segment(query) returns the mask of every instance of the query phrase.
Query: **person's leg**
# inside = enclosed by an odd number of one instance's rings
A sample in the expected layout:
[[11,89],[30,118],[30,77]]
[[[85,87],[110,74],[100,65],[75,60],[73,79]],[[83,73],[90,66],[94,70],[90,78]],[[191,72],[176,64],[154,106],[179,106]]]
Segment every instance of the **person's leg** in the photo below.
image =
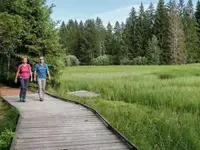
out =
[[42,79],[42,100],[44,100],[45,91],[46,83],[46,79]]
[[40,79],[36,80],[38,81],[38,88],[39,98],[41,101],[42,97],[42,80]]
[[25,86],[24,83],[24,79],[20,78],[20,83],[21,87],[20,92],[20,101],[22,101],[24,94],[24,90]]
[[26,97],[26,93],[28,88],[29,79],[24,79],[24,87],[25,85],[24,94],[23,100],[25,101]]

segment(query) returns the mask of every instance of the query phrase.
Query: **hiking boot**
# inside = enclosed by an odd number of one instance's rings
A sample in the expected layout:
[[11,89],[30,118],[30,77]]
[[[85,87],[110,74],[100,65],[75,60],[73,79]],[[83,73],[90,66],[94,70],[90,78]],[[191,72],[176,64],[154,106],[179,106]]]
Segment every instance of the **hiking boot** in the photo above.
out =
[[26,102],[25,98],[23,96],[21,99],[21,102]]
[[20,96],[19,102],[22,102],[23,100],[22,96],[21,98]]

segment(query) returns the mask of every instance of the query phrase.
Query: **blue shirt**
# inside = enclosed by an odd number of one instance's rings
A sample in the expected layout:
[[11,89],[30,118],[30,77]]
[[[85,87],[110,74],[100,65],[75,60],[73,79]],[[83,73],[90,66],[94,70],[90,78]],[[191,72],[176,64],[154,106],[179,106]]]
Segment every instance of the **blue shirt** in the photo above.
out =
[[35,70],[37,74],[37,78],[42,79],[46,79],[46,74],[48,70],[49,72],[49,69],[47,65],[45,64],[36,64],[34,70]]

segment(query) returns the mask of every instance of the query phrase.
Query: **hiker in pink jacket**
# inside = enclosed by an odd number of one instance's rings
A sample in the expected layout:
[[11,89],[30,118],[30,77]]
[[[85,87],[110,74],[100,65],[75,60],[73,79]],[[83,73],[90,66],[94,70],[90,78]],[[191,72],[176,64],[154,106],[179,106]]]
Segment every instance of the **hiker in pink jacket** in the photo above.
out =
[[20,102],[25,102],[27,89],[28,87],[29,78],[31,77],[31,82],[32,80],[32,74],[31,67],[28,63],[27,65],[27,57],[23,57],[22,60],[23,63],[22,64],[18,66],[18,68],[15,79],[15,83],[17,83],[18,76],[20,81],[21,86],[20,95]]

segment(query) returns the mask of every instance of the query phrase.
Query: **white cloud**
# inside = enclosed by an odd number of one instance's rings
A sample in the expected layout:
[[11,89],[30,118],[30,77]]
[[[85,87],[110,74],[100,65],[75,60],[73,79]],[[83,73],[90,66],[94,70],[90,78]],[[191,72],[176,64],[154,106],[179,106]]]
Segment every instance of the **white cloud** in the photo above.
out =
[[[132,5],[125,7],[119,8],[105,12],[88,16],[85,14],[84,16],[82,13],[82,17],[79,17],[78,19],[77,15],[73,17],[70,18],[75,19],[78,21],[86,21],[88,19],[96,19],[96,17],[98,17],[102,19],[104,26],[107,26],[108,22],[111,22],[112,26],[113,25],[117,22],[115,21],[124,22],[124,24],[126,20],[129,15],[129,12],[130,14],[132,8],[134,7],[137,13],[139,10],[140,4],[136,5]],[[149,3],[147,4],[143,4],[145,9],[147,9],[149,7]],[[154,5],[154,9],[156,6],[157,5]]]
[[[94,15],[93,15],[89,18],[96,18],[97,16],[101,18],[102,19],[105,26],[107,26],[108,22],[110,21],[112,25],[114,25],[116,21],[123,22],[125,22],[127,17],[128,17],[130,12],[131,12],[132,7],[134,7],[136,10],[137,12],[139,9],[140,5],[132,5],[130,6],[129,6],[121,8],[116,9],[106,12]],[[145,9],[148,8],[149,4],[144,4],[144,7]]]

